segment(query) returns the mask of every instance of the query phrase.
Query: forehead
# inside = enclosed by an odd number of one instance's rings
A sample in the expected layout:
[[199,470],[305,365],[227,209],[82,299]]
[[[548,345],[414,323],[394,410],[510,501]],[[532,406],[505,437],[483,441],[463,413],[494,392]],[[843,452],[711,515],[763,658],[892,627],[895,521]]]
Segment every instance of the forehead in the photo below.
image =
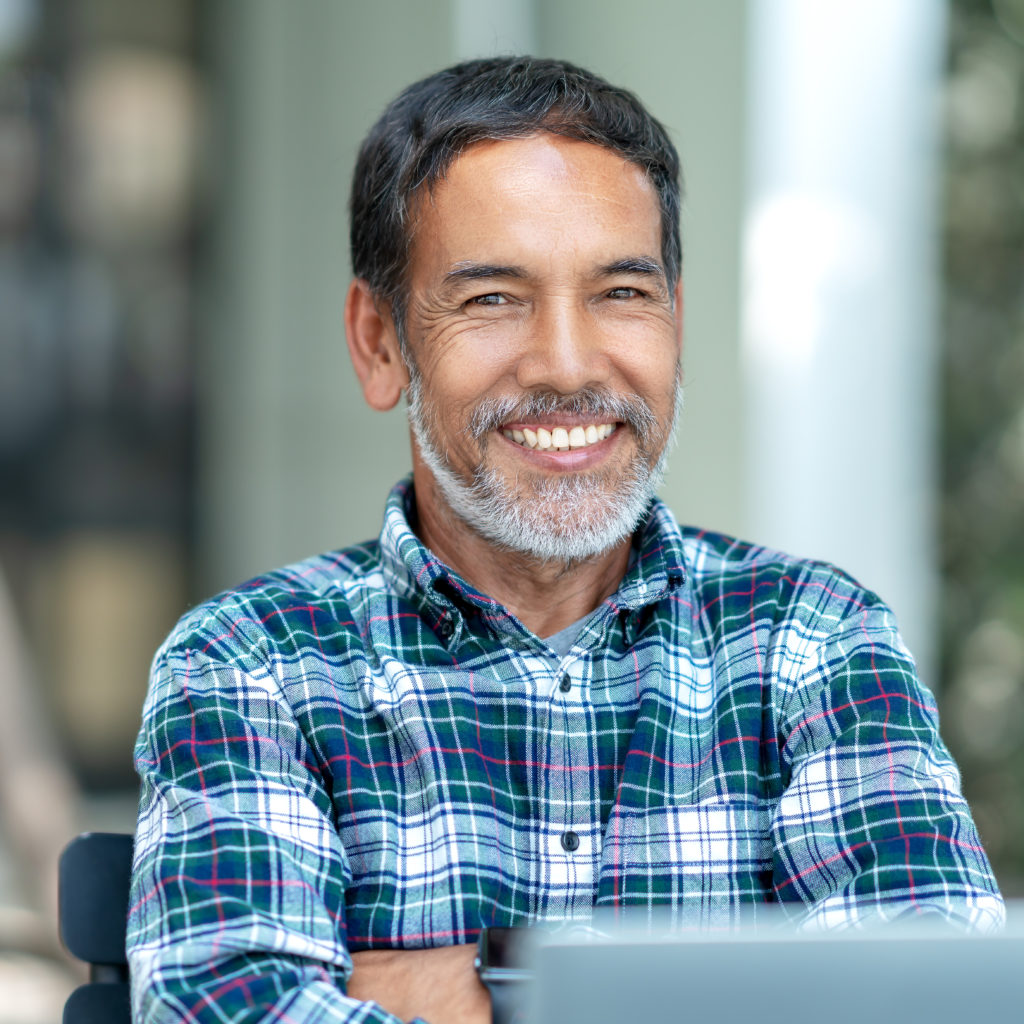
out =
[[[628,249],[651,249],[650,255],[660,260],[660,213],[657,194],[644,170],[615,151],[589,143],[544,133],[518,139],[479,142],[470,147],[453,162],[445,176],[415,202],[412,212],[413,262],[427,251],[439,256],[438,249],[549,246],[568,246],[576,250],[598,242],[606,247],[619,237]],[[483,253],[459,252],[461,258],[472,258]]]

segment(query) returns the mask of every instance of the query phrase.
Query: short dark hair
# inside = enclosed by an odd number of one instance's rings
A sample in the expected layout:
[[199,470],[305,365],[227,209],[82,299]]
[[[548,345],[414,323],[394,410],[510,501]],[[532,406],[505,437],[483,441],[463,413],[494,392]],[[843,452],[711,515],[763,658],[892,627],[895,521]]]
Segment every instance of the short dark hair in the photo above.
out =
[[670,288],[680,273],[681,249],[679,222],[681,193],[679,157],[663,126],[653,118],[631,92],[611,85],[599,76],[565,61],[522,57],[501,57],[467,61],[437,72],[409,86],[390,103],[362,142],[355,167],[350,202],[350,241],[353,272],[367,281],[373,294],[389,304],[401,337],[405,311],[405,274],[410,242],[408,216],[410,203],[419,189],[432,187],[466,148],[480,141],[517,138],[544,132],[589,142],[615,151],[645,171],[657,194],[661,213],[662,257]]

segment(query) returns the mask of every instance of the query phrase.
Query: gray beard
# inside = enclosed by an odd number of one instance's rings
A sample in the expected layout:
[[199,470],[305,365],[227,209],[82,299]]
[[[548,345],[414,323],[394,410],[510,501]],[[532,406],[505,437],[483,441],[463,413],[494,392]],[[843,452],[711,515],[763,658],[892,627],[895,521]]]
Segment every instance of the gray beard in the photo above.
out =
[[408,417],[419,451],[452,512],[474,531],[498,547],[545,562],[571,564],[604,553],[633,533],[642,520],[662,479],[682,405],[682,391],[677,377],[672,425],[662,437],[655,436],[657,422],[648,405],[639,398],[619,398],[600,389],[585,389],[569,397],[547,392],[529,394],[518,399],[485,399],[474,413],[467,431],[479,441],[484,456],[489,433],[504,423],[556,412],[593,416],[593,422],[623,421],[636,434],[637,450],[625,471],[582,472],[561,477],[507,480],[496,471],[478,464],[469,483],[455,472],[435,441],[435,411],[424,398],[420,373],[411,368],[408,395]]

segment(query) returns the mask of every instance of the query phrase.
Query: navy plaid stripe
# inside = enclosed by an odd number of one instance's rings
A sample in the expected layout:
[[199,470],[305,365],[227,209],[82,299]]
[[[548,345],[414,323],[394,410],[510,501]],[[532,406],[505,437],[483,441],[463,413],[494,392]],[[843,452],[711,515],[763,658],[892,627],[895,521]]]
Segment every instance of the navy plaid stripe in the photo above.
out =
[[[282,569],[212,600],[185,617],[156,656],[136,757],[142,788],[129,938],[136,1004],[149,1022],[188,1020],[391,1021],[379,1007],[358,1004],[343,995],[352,950],[471,942],[483,926],[590,917],[595,908],[668,906],[681,927],[722,927],[736,921],[740,906],[781,902],[807,926],[849,926],[869,915],[934,910],[978,928],[998,926],[1003,905],[960,790],[957,770],[938,736],[934,700],[920,683],[886,606],[841,573],[711,534],[682,529],[658,502],[635,540],[630,570],[564,658],[431,556],[408,527],[409,483],[400,484],[390,497],[380,540]],[[567,851],[561,837],[571,828],[579,846]]]

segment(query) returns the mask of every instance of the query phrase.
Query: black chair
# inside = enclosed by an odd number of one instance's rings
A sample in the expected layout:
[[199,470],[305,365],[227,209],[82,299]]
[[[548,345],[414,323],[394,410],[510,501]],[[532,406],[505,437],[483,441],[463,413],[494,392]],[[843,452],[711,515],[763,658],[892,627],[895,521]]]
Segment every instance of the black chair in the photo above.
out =
[[133,835],[88,832],[71,841],[61,855],[58,872],[59,929],[62,942],[72,955],[89,964],[90,981],[74,990],[65,1002],[63,1024],[131,1024],[125,939],[133,844]]

